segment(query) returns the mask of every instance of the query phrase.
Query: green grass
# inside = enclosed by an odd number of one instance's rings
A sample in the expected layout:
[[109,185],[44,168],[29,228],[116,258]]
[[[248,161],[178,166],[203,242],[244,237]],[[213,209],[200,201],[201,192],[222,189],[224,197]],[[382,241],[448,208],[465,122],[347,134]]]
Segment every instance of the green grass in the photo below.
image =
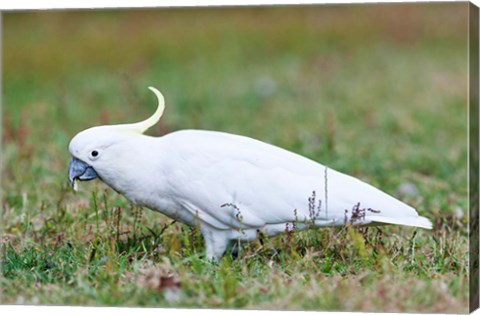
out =
[[[467,79],[466,4],[321,6],[313,8],[200,9],[10,13],[4,14],[4,90],[2,121],[2,272],[1,303],[154,306],[374,311],[465,312],[468,304]],[[174,130],[195,128],[217,130],[246,135],[292,150],[343,172],[354,175],[409,203],[435,223],[434,231],[392,226],[358,229],[351,228],[312,230],[254,241],[241,249],[236,258],[228,254],[217,264],[202,259],[203,241],[198,229],[174,222],[158,213],[134,207],[101,182],[81,183],[81,192],[75,193],[67,186],[68,142],[75,133],[93,125],[139,121],[154,111],[154,100],[146,88],[149,84],[158,87],[166,97],[167,108],[161,123],[148,134],[161,135]],[[419,193],[401,196],[397,189],[404,183],[414,184]]]

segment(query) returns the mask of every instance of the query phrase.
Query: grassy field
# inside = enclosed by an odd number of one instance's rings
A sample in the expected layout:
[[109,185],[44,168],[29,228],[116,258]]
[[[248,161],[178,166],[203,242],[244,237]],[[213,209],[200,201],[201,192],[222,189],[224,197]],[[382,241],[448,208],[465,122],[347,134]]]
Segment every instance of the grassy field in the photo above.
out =
[[[185,307],[375,311],[466,312],[468,304],[467,99],[467,3],[450,4],[372,5],[222,9],[198,9],[5,13],[3,17],[2,203],[1,303]],[[234,257],[229,254],[216,264],[202,259],[203,241],[197,228],[185,226],[150,210],[137,208],[100,182],[82,183],[77,194],[67,184],[68,142],[77,132],[93,125],[139,121],[150,115],[156,106],[148,85],[158,87],[166,96],[167,108],[160,124],[148,133],[155,136],[182,129],[211,129],[246,135],[292,150],[343,172],[354,175],[409,203],[435,223],[433,231],[401,227],[324,229],[292,233],[248,244]]]

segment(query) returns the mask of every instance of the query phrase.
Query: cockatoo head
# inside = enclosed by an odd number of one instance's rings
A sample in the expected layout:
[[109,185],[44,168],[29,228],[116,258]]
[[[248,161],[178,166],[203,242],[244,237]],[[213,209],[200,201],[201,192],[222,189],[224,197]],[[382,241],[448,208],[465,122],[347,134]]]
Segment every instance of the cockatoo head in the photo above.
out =
[[156,88],[148,87],[158,98],[158,107],[155,113],[149,118],[141,122],[130,124],[110,125],[93,127],[80,132],[71,141],[69,145],[69,150],[72,156],[69,166],[68,175],[71,185],[75,188],[76,180],[85,181],[91,180],[97,178],[103,179],[112,169],[118,169],[124,155],[120,153],[125,152],[124,148],[132,138],[136,138],[158,122],[163,113],[165,107],[163,95]]

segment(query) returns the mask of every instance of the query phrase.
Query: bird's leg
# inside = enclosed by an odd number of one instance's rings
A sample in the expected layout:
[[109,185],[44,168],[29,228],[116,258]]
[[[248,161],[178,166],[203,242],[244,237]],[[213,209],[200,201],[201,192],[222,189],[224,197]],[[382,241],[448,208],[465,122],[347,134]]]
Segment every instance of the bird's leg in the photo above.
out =
[[220,260],[225,251],[230,239],[228,236],[229,232],[215,229],[208,227],[201,227],[201,231],[204,238],[206,250],[206,257],[211,260],[216,261]]

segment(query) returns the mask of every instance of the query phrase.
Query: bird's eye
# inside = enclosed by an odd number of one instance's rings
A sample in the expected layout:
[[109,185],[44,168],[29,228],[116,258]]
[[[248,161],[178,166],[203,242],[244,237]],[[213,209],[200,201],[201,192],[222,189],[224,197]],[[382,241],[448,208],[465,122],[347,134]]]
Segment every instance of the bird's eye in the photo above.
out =
[[99,152],[95,150],[91,152],[91,156],[93,157],[97,157],[99,153],[97,153]]

